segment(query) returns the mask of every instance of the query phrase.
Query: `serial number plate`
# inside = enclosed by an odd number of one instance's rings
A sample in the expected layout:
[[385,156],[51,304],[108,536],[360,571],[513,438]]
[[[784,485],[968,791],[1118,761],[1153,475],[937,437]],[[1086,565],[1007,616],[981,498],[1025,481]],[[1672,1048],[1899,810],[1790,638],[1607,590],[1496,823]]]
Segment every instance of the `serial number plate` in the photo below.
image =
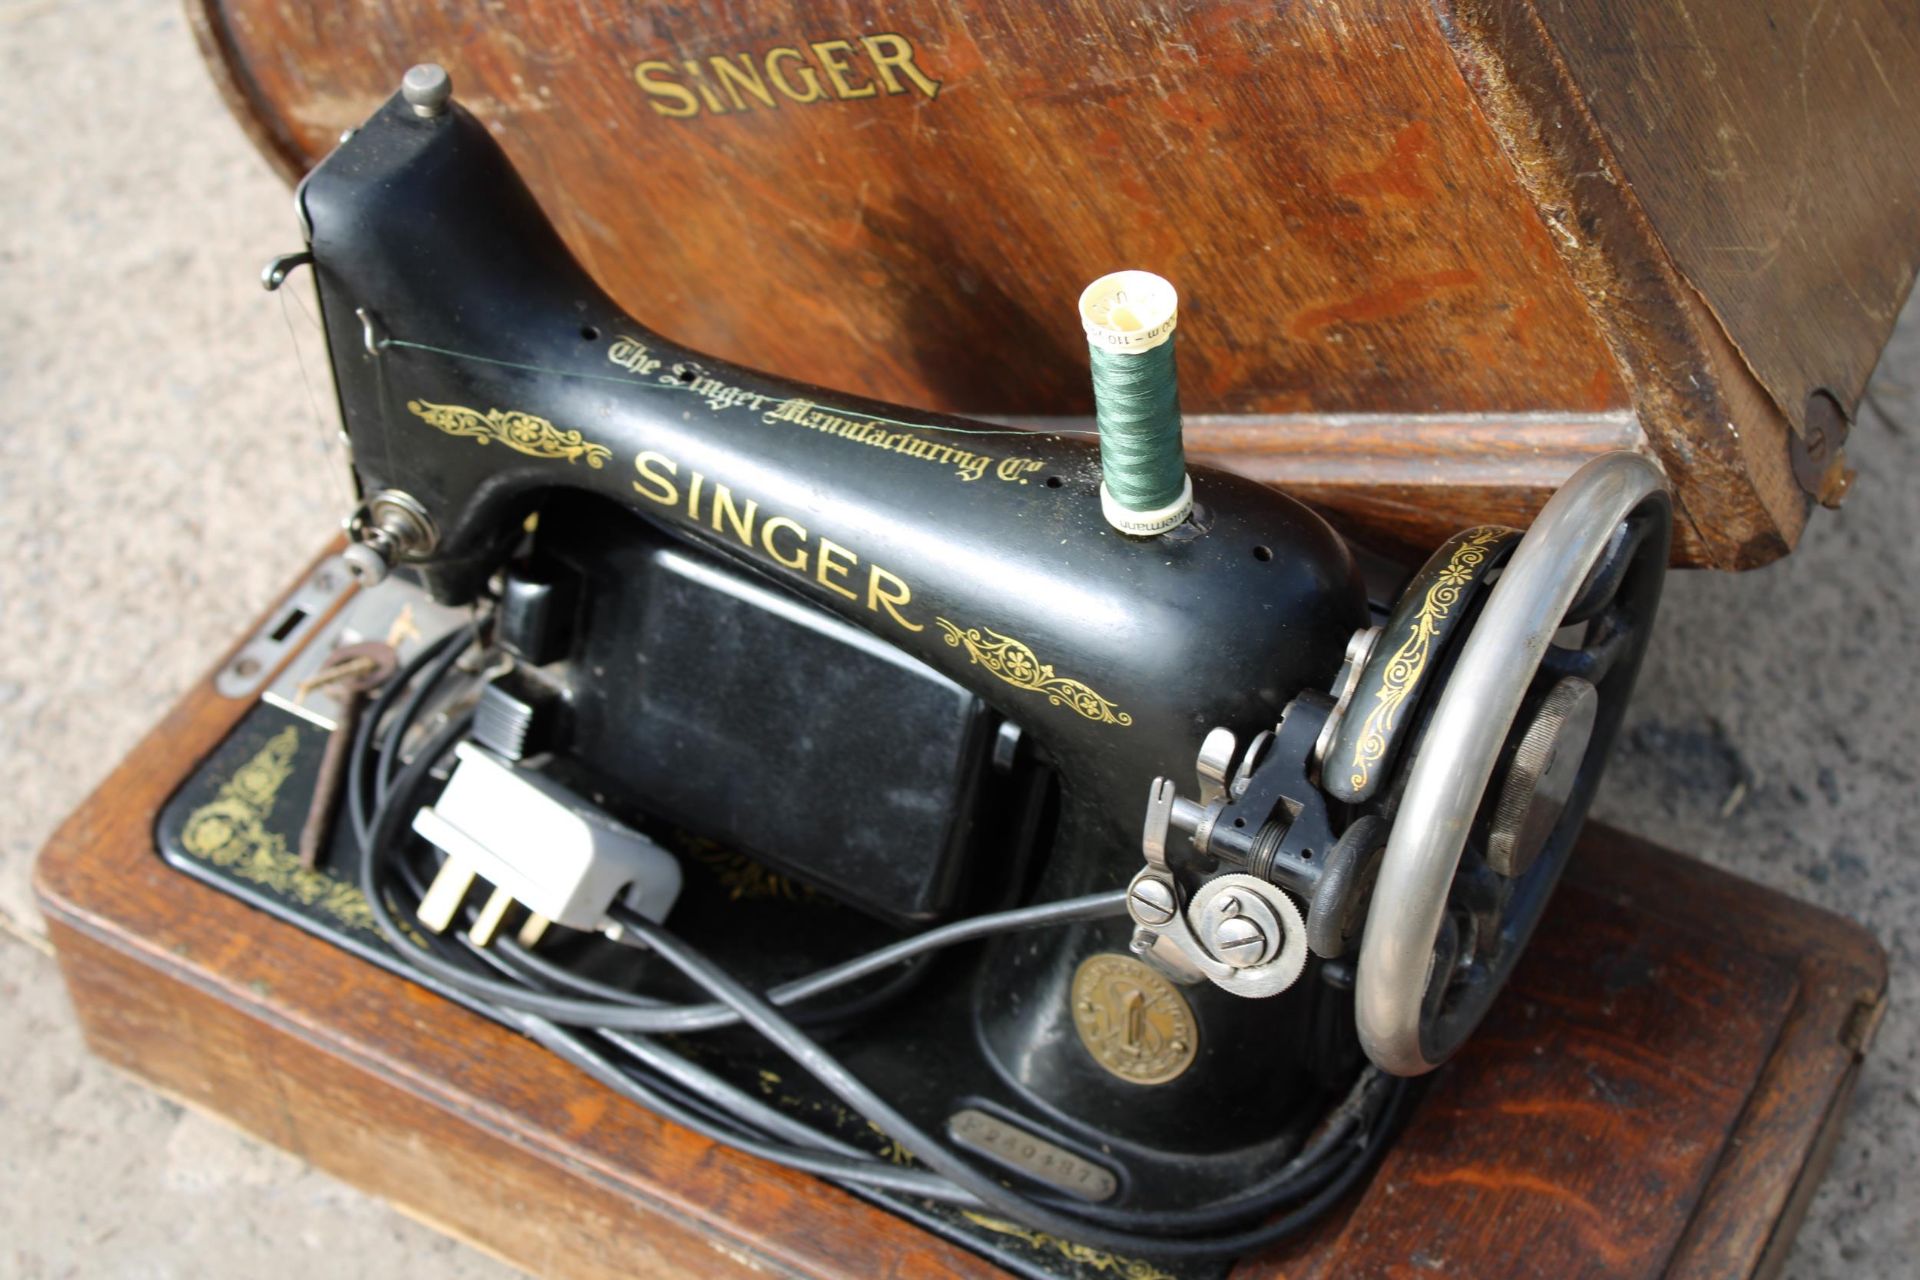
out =
[[1091,1203],[1110,1199],[1117,1190],[1117,1179],[1111,1171],[1002,1119],[970,1107],[953,1114],[948,1121],[949,1134],[960,1145]]

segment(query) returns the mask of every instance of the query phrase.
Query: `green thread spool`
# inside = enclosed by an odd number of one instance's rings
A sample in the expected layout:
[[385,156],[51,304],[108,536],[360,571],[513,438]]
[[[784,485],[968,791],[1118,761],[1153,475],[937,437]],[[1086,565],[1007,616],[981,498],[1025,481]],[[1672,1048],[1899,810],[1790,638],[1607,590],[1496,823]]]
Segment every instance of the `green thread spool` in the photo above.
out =
[[1156,536],[1185,521],[1192,507],[1192,484],[1185,467],[1176,374],[1174,333],[1177,322],[1177,293],[1169,281],[1149,272],[1132,270],[1103,275],[1084,290],[1078,306],[1088,339],[1103,476],[1100,490],[1103,512],[1112,527],[1133,536]]

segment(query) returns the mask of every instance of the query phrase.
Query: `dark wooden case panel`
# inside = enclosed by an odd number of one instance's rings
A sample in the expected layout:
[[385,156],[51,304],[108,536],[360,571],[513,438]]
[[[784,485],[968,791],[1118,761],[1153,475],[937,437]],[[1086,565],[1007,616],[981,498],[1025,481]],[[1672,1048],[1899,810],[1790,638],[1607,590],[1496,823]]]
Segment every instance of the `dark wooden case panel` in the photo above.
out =
[[[928,408],[1029,417],[1086,414],[1090,396],[1074,301],[1086,281],[1125,264],[1161,271],[1183,289],[1181,364],[1194,448],[1348,515],[1397,548],[1429,548],[1457,527],[1489,519],[1523,521],[1582,459],[1608,447],[1644,448],[1665,464],[1679,494],[1678,562],[1747,568],[1790,549],[1807,514],[1789,448],[1815,391],[1846,412],[1857,402],[1920,256],[1920,166],[1904,139],[1920,74],[1917,21],[1873,0],[1826,5],[1814,26],[1783,3],[1595,4],[1563,0],[1370,0],[1337,6],[1222,0],[1184,7],[1125,0],[866,0],[824,8],[788,0],[636,5],[606,0],[498,5],[188,0],[211,65],[245,127],[291,179],[389,95],[407,64],[432,58],[451,68],[459,100],[489,123],[589,270],[642,321],[683,342],[775,372]],[[1876,74],[1859,73],[1849,32],[1871,46]]]

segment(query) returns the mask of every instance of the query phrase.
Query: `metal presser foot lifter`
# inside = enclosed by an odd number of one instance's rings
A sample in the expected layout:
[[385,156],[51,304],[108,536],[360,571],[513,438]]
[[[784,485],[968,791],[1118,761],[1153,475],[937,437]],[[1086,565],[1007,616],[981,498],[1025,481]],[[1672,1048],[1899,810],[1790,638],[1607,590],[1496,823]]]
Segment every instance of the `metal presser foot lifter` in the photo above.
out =
[[1351,549],[1319,516],[1268,487],[1185,462],[1179,447],[1173,287],[1144,271],[1103,278],[1082,299],[1101,437],[1020,432],[796,385],[684,349],[628,318],[576,265],[485,128],[452,102],[446,73],[426,67],[308,177],[297,195],[309,247],[268,272],[312,265],[360,496],[346,558],[363,587],[344,615],[362,641],[402,614],[417,624],[391,676],[363,650],[328,675],[360,709],[333,718],[340,818],[318,865],[366,891],[376,958],[488,1012],[676,1121],[854,1189],[965,1238],[1030,1231],[1191,1268],[1247,1252],[1308,1222],[1362,1180],[1409,1102],[1409,1085],[1469,1037],[1526,946],[1585,814],[1649,634],[1667,557],[1671,510],[1659,471],[1632,453],[1600,456],[1571,478],[1528,531],[1479,526],[1454,536],[1392,597],[1371,599]]

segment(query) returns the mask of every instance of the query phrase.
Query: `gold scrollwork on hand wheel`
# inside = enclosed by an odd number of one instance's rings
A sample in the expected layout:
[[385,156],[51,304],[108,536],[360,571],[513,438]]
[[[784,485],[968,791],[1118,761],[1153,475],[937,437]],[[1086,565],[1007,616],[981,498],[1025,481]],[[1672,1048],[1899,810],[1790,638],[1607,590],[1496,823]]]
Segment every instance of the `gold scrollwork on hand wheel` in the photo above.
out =
[[1115,704],[1081,681],[1056,675],[1052,666],[1041,662],[1030,647],[1018,640],[984,628],[963,628],[943,617],[934,620],[942,628],[948,646],[964,647],[973,661],[1013,687],[1043,694],[1052,705],[1064,705],[1087,719],[1126,727],[1132,723],[1131,715],[1119,710]]
[[481,445],[496,441],[516,451],[532,457],[569,461],[584,459],[590,468],[601,469],[612,454],[608,447],[586,440],[580,431],[558,428],[549,420],[521,411],[492,409],[483,413],[467,407],[409,400],[408,410],[438,430],[453,436],[471,438]]
[[1356,791],[1366,787],[1374,765],[1381,759],[1406,702],[1428,664],[1435,635],[1494,547],[1514,531],[1502,526],[1483,526],[1466,531],[1447,563],[1430,584],[1407,635],[1388,662],[1354,750],[1350,783]]

